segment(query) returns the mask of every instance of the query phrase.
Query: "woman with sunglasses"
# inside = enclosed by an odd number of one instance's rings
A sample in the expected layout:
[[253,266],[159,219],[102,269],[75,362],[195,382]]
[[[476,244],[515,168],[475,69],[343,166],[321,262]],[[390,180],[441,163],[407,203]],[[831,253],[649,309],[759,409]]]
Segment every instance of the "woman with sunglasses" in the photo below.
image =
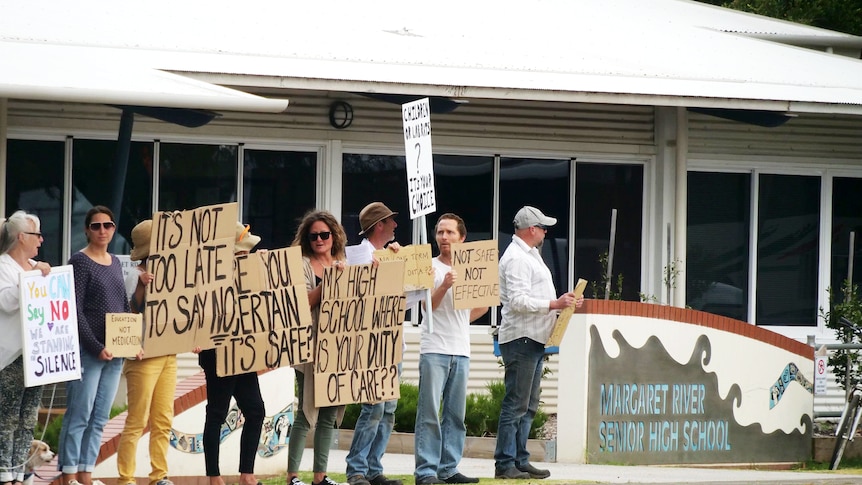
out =
[[[314,440],[313,485],[336,485],[336,482],[329,478],[326,473],[329,452],[332,445],[336,427],[343,418],[345,406],[336,406],[316,408],[314,404],[313,364],[303,364],[295,366],[299,405],[290,434],[287,475],[288,485],[306,485],[297,477],[307,435],[311,427],[315,427]],[[344,267],[346,235],[341,225],[332,214],[326,211],[311,211],[303,217],[291,246],[301,246],[308,297],[314,323],[313,328],[316,328],[320,309],[322,276],[325,270],[334,267],[340,270]]]
[[50,271],[50,264],[34,260],[43,241],[38,216],[17,210],[6,220],[0,218],[0,330],[4,337],[0,342],[0,437],[0,484],[20,484],[24,479],[24,465],[28,457],[36,423],[42,390],[41,386],[25,388],[22,349],[22,322],[19,295],[20,273],[38,269],[46,276]]
[[91,478],[99,451],[103,429],[109,418],[110,409],[118,387],[124,359],[115,359],[105,346],[105,313],[130,313],[121,264],[117,257],[107,251],[116,229],[113,213],[105,206],[95,206],[87,212],[85,219],[85,233],[88,243],[86,247],[71,256],[69,262],[73,267],[77,308],[78,329],[81,348],[82,379],[67,383],[67,406],[59,438],[59,467],[64,485],[99,485],[103,482]]

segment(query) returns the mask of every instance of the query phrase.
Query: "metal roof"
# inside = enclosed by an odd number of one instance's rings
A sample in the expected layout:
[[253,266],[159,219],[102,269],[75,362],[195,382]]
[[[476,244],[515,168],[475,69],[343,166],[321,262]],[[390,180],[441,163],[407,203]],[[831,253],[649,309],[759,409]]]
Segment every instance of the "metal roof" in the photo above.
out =
[[[214,83],[270,92],[283,88],[297,88],[470,97],[733,108],[807,112],[862,114],[862,60],[794,47],[727,31],[813,39],[855,45],[861,38],[681,0],[524,0],[519,2],[439,0],[435,2],[317,0],[300,4],[268,0],[242,3],[222,0],[104,2],[93,0],[60,3],[47,8],[42,3],[0,0],[0,42],[10,45],[42,44],[57,49],[51,54],[89,60],[94,69],[108,69],[113,62],[132,62],[141,67],[171,71]],[[6,65],[4,50],[0,50],[0,64]]]

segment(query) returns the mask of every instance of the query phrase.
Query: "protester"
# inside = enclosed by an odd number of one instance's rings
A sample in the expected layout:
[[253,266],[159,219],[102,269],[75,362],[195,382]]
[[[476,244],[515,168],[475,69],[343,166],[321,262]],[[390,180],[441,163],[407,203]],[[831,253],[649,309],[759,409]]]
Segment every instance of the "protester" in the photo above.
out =
[[[265,410],[256,371],[238,375],[219,377],[216,370],[216,351],[212,349],[205,350],[195,349],[199,354],[199,364],[204,370],[206,383],[207,395],[206,415],[203,436],[203,443],[206,473],[210,485],[226,485],[220,474],[219,464],[221,428],[228,414],[231,398],[234,398],[239,409],[245,418],[240,440],[239,465],[240,485],[258,485],[254,472],[255,458],[265,416]],[[249,232],[249,228],[238,222],[236,231],[235,255],[248,254],[260,241],[260,237]]]
[[[352,485],[403,485],[401,480],[387,478],[383,473],[381,459],[386,449],[394,424],[394,414],[397,404],[397,399],[374,404],[363,403],[355,427],[353,439],[346,459],[348,483]],[[370,253],[386,247],[396,251],[401,247],[394,241],[397,224],[395,220],[396,213],[380,202],[373,202],[364,207],[359,213],[359,220],[362,231],[358,234],[366,236],[360,245]]]
[[38,269],[44,275],[48,275],[51,269],[48,263],[34,261],[43,240],[38,217],[19,210],[6,219],[0,219],[0,330],[4,337],[0,342],[0,427],[0,484],[4,485],[12,483],[19,484],[24,481],[24,465],[27,460],[38,414],[42,390],[41,386],[25,387],[22,345],[22,318],[19,297],[20,273]]
[[88,243],[85,248],[71,256],[69,262],[73,267],[77,308],[78,329],[81,353],[82,379],[67,383],[67,406],[60,433],[58,466],[61,472],[63,485],[102,483],[91,479],[100,447],[102,435],[119,383],[123,359],[115,359],[105,346],[105,314],[110,313],[128,313],[130,309],[126,294],[121,264],[118,258],[106,251],[117,230],[113,213],[106,207],[97,205],[89,210],[85,217],[85,233]]
[[[135,358],[126,359],[123,370],[127,386],[128,413],[118,447],[117,455],[118,485],[135,484],[137,444],[146,426],[150,426],[149,451],[151,470],[149,477],[149,485],[173,485],[169,479],[167,457],[173,414],[174,395],[177,378],[177,364],[176,355],[147,357],[142,350]],[[146,259],[149,255],[149,249],[152,226],[152,220],[145,220],[136,225],[131,232],[133,248],[129,259],[141,262],[126,279],[126,288],[132,312],[143,313],[146,301],[146,286],[153,280],[153,274],[146,271]]]
[[[438,218],[435,230],[435,239],[440,254],[431,260],[434,273],[434,287],[431,297],[433,333],[429,332],[428,325],[423,325],[420,342],[419,376],[419,388],[415,428],[415,478],[418,485],[445,483],[478,483],[480,479],[466,476],[457,471],[463,452],[466,435],[465,417],[470,358],[470,323],[488,312],[488,307],[456,310],[451,288],[457,280],[457,272],[452,269],[451,244],[465,242],[466,228],[462,218],[452,213],[445,213]],[[427,315],[427,308],[423,306],[423,315]]]
[[[336,431],[336,426],[340,424],[344,414],[345,405],[315,408],[313,372],[313,363],[295,365],[299,405],[290,434],[287,475],[290,485],[306,485],[297,477],[308,431],[314,427],[314,436],[313,485],[339,485],[326,474],[329,454]],[[303,267],[313,322],[313,328],[317,328],[320,310],[322,280],[324,271],[330,268],[342,269],[344,267],[346,235],[341,225],[331,213],[324,211],[312,211],[303,216],[292,245],[301,247],[303,258]]]
[[498,338],[505,370],[505,393],[501,408],[495,452],[495,479],[542,479],[550,476],[550,472],[533,466],[529,461],[530,456],[526,446],[533,419],[538,408],[544,356],[544,346],[550,336],[559,310],[575,305],[580,308],[584,297],[575,297],[574,292],[565,292],[557,299],[550,271],[544,262],[538,249],[544,241],[548,230],[557,220],[530,206],[524,206],[516,214],[513,222],[515,233],[499,262],[500,296],[502,307]]

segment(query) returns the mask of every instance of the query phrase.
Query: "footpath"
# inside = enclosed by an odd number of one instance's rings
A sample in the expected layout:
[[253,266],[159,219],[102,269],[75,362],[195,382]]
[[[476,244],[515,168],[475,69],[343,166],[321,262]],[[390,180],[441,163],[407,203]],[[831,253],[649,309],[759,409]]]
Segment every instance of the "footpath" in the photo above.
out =
[[[545,463],[535,462],[536,467],[550,469],[551,477],[547,480],[518,480],[499,482],[514,485],[532,485],[551,482],[555,484],[686,484],[715,485],[758,484],[776,485],[793,484],[862,484],[862,475],[846,475],[830,472],[815,472],[776,470],[765,470],[648,466],[626,466],[579,464]],[[384,472],[389,475],[412,475],[414,468],[414,456],[406,454],[386,453],[383,458]],[[492,459],[463,458],[459,469],[464,475],[483,478],[493,478],[494,464]],[[343,463],[347,451],[332,449],[328,460],[331,465]],[[311,470],[312,452],[308,449],[303,456],[301,470]],[[332,466],[333,471],[340,471],[340,467]]]

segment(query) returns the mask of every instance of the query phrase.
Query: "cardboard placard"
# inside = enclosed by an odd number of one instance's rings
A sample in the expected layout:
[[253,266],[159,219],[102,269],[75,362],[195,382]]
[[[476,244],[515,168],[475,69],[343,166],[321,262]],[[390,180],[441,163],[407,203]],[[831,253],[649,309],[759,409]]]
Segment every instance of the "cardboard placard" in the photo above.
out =
[[149,357],[189,352],[196,346],[206,349],[213,348],[219,338],[224,338],[223,327],[228,314],[232,313],[236,298],[233,275],[235,235],[238,207],[236,202],[202,207],[188,211],[158,212],[153,215],[153,223],[146,269],[155,276],[147,288],[147,299],[143,314],[145,323],[143,339],[145,354]]
[[[549,338],[545,345],[546,348],[550,347],[559,346],[565,333],[569,322],[575,310],[575,306],[570,306],[561,311],[556,321]],[[579,278],[575,287],[574,292],[576,298],[580,297],[583,293],[587,285],[587,281]]]
[[380,262],[403,261],[405,265],[404,287],[404,291],[414,291],[422,289],[433,289],[434,283],[434,278],[433,269],[431,263],[431,244],[422,244],[420,245],[410,245],[402,247],[397,252],[387,249],[383,249],[374,251],[374,257]]
[[40,270],[21,273],[19,285],[19,300],[22,330],[23,360],[25,386],[29,387],[81,379],[81,351],[79,345],[76,299],[72,265],[52,267],[48,276],[43,276]]
[[314,359],[314,331],[303,268],[301,249],[299,246],[235,256],[235,283],[236,303],[232,313],[224,321],[225,325],[215,338],[217,376],[227,376],[310,362]]
[[452,268],[458,273],[458,279],[452,287],[455,310],[485,307],[494,307],[500,305],[499,285],[498,247],[496,240],[485,240],[466,243],[451,243],[451,254]]
[[142,342],[143,324],[142,315],[138,313],[106,313],[105,318],[105,348],[112,354],[114,358],[120,358],[135,357],[142,348]]
[[353,403],[371,403],[400,398],[400,382],[398,376],[398,365],[402,360],[403,332],[402,326],[406,310],[403,288],[404,261],[394,261],[370,265],[347,266],[344,270],[327,269],[324,274],[317,334],[317,350],[314,368],[315,406],[320,407]]

